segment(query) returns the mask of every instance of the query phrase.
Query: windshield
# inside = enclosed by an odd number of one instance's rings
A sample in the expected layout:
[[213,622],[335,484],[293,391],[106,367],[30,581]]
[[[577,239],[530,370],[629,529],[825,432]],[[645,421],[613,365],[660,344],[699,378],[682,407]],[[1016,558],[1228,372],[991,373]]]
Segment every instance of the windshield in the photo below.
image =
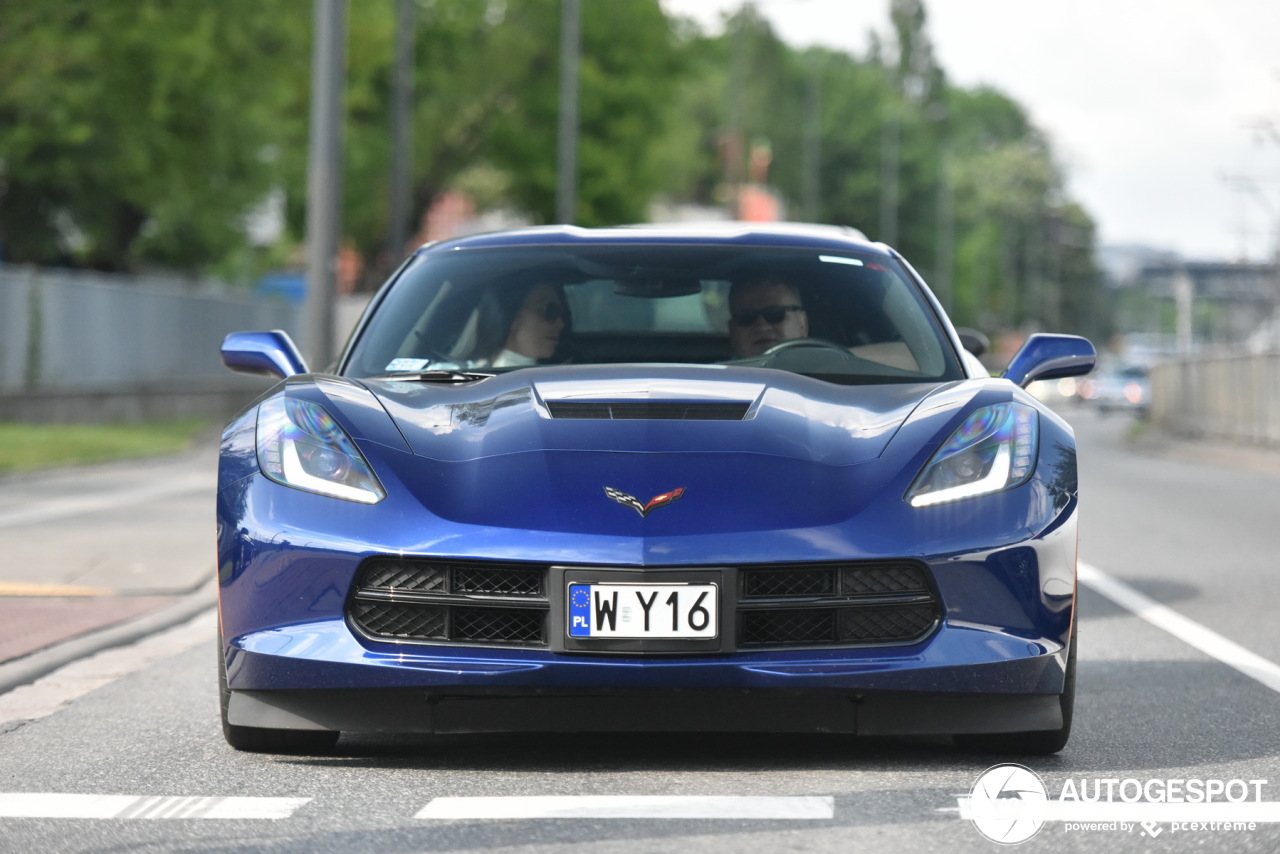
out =
[[465,249],[423,253],[396,279],[344,359],[343,373],[358,377],[464,370],[498,373],[541,364],[675,363],[740,365],[791,371],[841,383],[938,381],[961,378],[962,371],[936,317],[911,279],[895,262],[880,254],[785,248],[616,244],[608,245]]

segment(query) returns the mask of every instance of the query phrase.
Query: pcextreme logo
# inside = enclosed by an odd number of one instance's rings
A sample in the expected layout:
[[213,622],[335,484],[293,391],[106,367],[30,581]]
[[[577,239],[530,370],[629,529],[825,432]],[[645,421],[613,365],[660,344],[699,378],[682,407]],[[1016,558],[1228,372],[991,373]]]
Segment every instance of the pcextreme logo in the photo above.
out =
[[1181,778],[1139,780],[1135,778],[1067,778],[1053,800],[1044,782],[1033,770],[1018,764],[1001,764],[985,770],[967,796],[958,797],[960,818],[970,821],[980,834],[994,842],[1011,846],[1034,838],[1049,822],[1060,823],[1062,832],[1092,832],[1135,833],[1154,839],[1167,831],[1173,834],[1215,834],[1251,832],[1261,823],[1280,823],[1280,803],[1262,800],[1268,780]]

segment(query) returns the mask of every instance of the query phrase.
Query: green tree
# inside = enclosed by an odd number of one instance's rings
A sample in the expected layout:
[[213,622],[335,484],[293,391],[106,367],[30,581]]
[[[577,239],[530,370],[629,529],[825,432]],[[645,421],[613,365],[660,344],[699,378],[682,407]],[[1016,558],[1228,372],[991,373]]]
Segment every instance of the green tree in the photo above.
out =
[[954,313],[964,322],[989,327],[1053,328],[1096,335],[1106,333],[1105,312],[1098,309],[1105,296],[1093,258],[1095,231],[1089,215],[1066,195],[1063,175],[1055,160],[1050,143],[1032,124],[1022,108],[1008,97],[988,88],[952,91],[950,98],[952,117],[950,124],[954,157],[951,174],[956,200],[957,254],[956,258],[957,302]]
[[197,270],[219,260],[245,242],[244,215],[266,196],[276,180],[271,154],[282,140],[276,114],[287,104],[287,88],[276,85],[279,68],[306,68],[305,9],[290,0],[226,0],[216,5],[143,0],[64,0],[60,3],[0,4],[0,238],[7,261],[47,262],[57,258],[105,270],[131,270],[147,262]]
[[[496,124],[516,110],[531,82],[545,75],[553,57],[553,46],[540,43],[530,32],[537,10],[527,3],[492,0],[421,0],[416,5],[412,151],[411,234],[434,199],[469,171],[486,169],[485,147],[490,144]],[[389,210],[390,109],[396,20],[394,0],[366,0],[351,10],[345,98],[343,232],[364,259],[368,286],[376,285],[387,268],[400,260],[385,256]],[[289,220],[296,240],[305,240],[306,150],[305,138],[292,147],[287,170],[291,203]],[[299,90],[296,103],[305,121],[306,91]],[[498,182],[505,189],[505,177]]]
[[[1079,330],[1099,314],[1099,280],[1092,263],[1093,223],[1068,196],[1050,144],[1015,101],[994,90],[952,87],[932,51],[922,0],[892,0],[888,28],[866,55],[784,45],[754,6],[743,5],[714,37],[664,13],[657,0],[593,0],[583,4],[577,223],[595,225],[644,220],[654,197],[720,205],[726,188],[747,178],[747,144],[767,146],[772,158],[767,180],[791,213],[859,227],[875,239],[887,236],[927,275],[943,283],[956,319],[988,328],[1063,324]],[[312,6],[292,0],[223,0],[217,5],[153,0],[63,0],[57,3],[0,4],[0,249],[7,260],[127,270],[149,265],[251,272],[244,216],[270,194],[285,191],[289,245],[305,240]],[[412,226],[442,191],[463,186],[488,204],[512,207],[543,223],[554,217],[558,104],[560,0],[416,0]],[[371,285],[395,259],[386,256],[395,0],[364,0],[350,5],[343,170],[345,235],[364,257]]]
[[[552,220],[556,184],[560,3],[556,0],[422,0],[416,5],[411,229],[441,192],[457,187],[480,192],[486,202],[512,207],[540,223]],[[683,69],[680,43],[656,0],[613,0],[583,4],[580,113],[578,223],[594,225],[643,220],[654,192],[663,182],[656,145],[671,114],[674,82]],[[374,286],[397,259],[387,257],[391,88],[395,17],[393,0],[367,0],[355,7],[350,21],[344,142],[344,233],[365,260],[366,286]],[[303,239],[307,147],[300,141],[288,149],[286,168],[291,228],[296,239]],[[294,101],[305,118],[305,91],[298,89]]]
[[[656,0],[615,0],[582,3],[578,158],[576,222],[587,227],[645,220],[650,202],[663,183],[658,144],[671,119],[676,86],[685,66],[675,30]],[[539,222],[551,222],[555,214],[560,6],[559,0],[524,0],[511,3],[511,14],[523,15],[528,33],[538,47],[513,109],[499,120],[484,151],[492,164],[507,173],[511,201]]]
[[[928,39],[926,6],[919,0],[893,0],[887,37],[876,37],[866,58],[818,48],[795,51],[782,43],[754,7],[745,6],[727,20],[723,34],[699,43],[698,77],[685,81],[680,101],[686,120],[677,124],[680,140],[665,157],[677,162],[679,146],[701,145],[689,168],[669,170],[668,196],[707,201],[707,188],[724,178],[742,179],[723,155],[745,139],[767,138],[774,154],[769,182],[791,211],[800,211],[813,152],[820,152],[817,187],[819,219],[858,227],[877,240],[893,234],[893,242],[928,278],[946,283],[946,296],[958,321],[992,330],[1062,324],[1081,332],[1090,322],[1086,307],[1098,305],[1099,281],[1092,266],[1093,226],[1084,210],[1069,200],[1051,146],[1015,101],[994,90],[950,86]],[[806,121],[803,104],[816,97],[820,121]],[[710,160],[711,140],[720,140],[719,158]]]

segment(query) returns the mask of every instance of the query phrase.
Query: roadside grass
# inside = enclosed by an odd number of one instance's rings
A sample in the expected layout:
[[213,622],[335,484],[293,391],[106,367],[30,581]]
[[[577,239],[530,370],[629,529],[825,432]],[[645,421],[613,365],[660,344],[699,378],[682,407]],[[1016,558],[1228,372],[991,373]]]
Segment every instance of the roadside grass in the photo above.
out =
[[213,421],[201,419],[178,419],[140,423],[95,425],[0,423],[0,475],[73,465],[161,455],[180,451],[188,447],[203,433],[213,428]]

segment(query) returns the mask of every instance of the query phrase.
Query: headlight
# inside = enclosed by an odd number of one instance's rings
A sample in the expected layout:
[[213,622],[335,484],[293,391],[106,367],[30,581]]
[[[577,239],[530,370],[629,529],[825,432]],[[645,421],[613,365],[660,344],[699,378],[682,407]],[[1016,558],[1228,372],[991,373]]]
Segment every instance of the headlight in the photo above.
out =
[[1038,414],[1032,407],[1019,403],[1002,403],[979,409],[970,414],[926,464],[906,494],[906,498],[913,507],[924,507],[999,492],[1025,482],[1034,471],[1038,450]]
[[369,504],[380,502],[386,493],[353,441],[323,407],[309,401],[277,396],[261,404],[258,414],[256,437],[257,455],[261,470],[270,479],[284,485],[333,497]]

